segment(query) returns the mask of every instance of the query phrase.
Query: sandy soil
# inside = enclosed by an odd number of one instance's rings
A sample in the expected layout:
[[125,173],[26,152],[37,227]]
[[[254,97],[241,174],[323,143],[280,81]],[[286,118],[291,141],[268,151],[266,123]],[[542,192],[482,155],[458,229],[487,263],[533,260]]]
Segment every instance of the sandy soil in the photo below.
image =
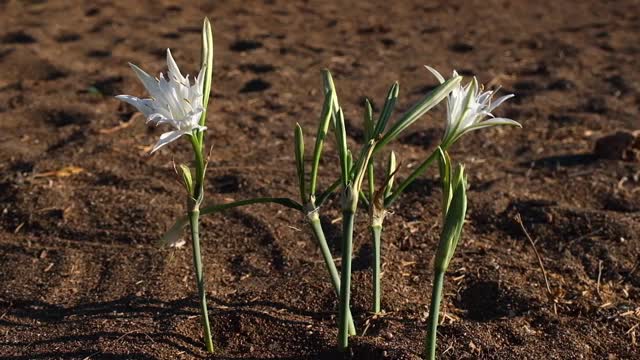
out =
[[[422,66],[428,64],[448,73],[454,69],[518,95],[497,112],[522,122],[524,129],[493,129],[468,136],[454,147],[451,156],[467,165],[471,183],[468,225],[446,283],[438,348],[442,359],[640,359],[637,336],[640,332],[640,164],[632,159],[605,159],[592,153],[597,139],[614,131],[640,129],[640,71],[640,4],[636,1],[369,1],[342,6],[337,2],[252,1],[173,4],[163,1],[4,1],[0,1],[0,236],[0,359],[204,359],[189,248],[178,250],[158,249],[153,243],[183,210],[183,194],[172,168],[172,160],[185,161],[191,154],[186,142],[173,144],[150,157],[147,152],[162,130],[148,128],[132,108],[112,98],[119,93],[143,95],[143,89],[126,65],[130,60],[155,73],[164,70],[164,50],[170,46],[181,67],[195,73],[199,59],[199,34],[202,17],[210,16],[216,31],[214,89],[206,141],[213,146],[206,188],[209,203],[267,195],[297,197],[292,147],[294,123],[300,122],[311,140],[322,103],[320,69],[331,68],[346,113],[352,145],[360,139],[363,97],[370,97],[378,110],[390,84],[397,79],[401,87],[399,111],[406,109],[436,83]],[[213,359],[335,359],[336,301],[319,253],[299,214],[273,205],[244,208],[204,219],[202,233],[210,310],[218,351]],[[409,189],[388,218],[383,237],[385,316],[370,316],[370,247],[364,211],[358,218],[355,246],[353,312],[361,335],[353,338],[351,354],[356,359],[418,359],[424,339],[432,276],[432,262],[439,229],[437,176],[433,169]],[[441,106],[423,118],[393,145],[402,162],[401,178],[438,144],[445,112]],[[340,256],[338,201],[333,198],[324,211],[324,220],[337,260]],[[533,250],[516,220],[519,213],[546,265],[552,295],[548,294]],[[327,186],[337,175],[334,146],[328,144],[320,185]]]

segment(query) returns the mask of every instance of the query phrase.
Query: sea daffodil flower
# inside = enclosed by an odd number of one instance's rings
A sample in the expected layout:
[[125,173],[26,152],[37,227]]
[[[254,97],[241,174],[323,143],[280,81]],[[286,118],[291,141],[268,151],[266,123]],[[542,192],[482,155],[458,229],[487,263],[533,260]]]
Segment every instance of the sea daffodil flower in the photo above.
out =
[[185,78],[181,73],[168,48],[167,51],[167,63],[168,69],[167,78],[161,73],[159,79],[151,76],[134,64],[129,64],[151,97],[142,99],[134,96],[126,95],[119,95],[115,97],[132,105],[145,115],[148,123],[156,125],[167,124],[171,126],[172,130],[162,134],[159,140],[152,149],[151,153],[184,135],[194,135],[194,131],[203,131],[207,128],[199,123],[201,117],[204,111],[203,100],[203,88],[205,65],[191,84],[188,74]]
[[[515,95],[511,94],[500,97],[494,101],[492,99],[496,91],[483,91],[483,87],[479,85],[477,79],[475,78],[465,86],[459,84],[452,90],[447,99],[447,120],[441,147],[445,149],[447,148],[468,132],[483,128],[501,125],[508,125],[521,127],[521,124],[511,119],[498,117],[494,117],[492,111]],[[444,77],[432,67],[425,66],[441,83],[445,82]],[[458,73],[454,70],[453,77],[457,77]]]

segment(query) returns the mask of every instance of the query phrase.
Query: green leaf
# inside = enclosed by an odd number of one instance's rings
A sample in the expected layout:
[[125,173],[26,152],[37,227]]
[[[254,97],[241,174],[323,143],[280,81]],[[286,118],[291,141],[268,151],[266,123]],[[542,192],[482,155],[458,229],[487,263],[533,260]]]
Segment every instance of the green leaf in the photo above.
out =
[[[267,203],[273,203],[302,212],[305,211],[303,206],[292,199],[286,198],[272,198],[266,197],[264,198],[255,198],[237,201],[229,203],[205,206],[200,209],[200,214],[201,216],[213,214],[226,210],[247,205]],[[188,224],[189,220],[187,216],[183,216],[178,219],[167,232],[163,235],[159,241],[159,245],[168,245],[177,244],[182,233],[183,228]]]
[[368,186],[369,194],[369,198],[373,199],[375,192],[375,181],[374,164],[373,160],[370,160],[368,165],[367,168]]
[[341,178],[335,181],[323,192],[317,197],[316,204],[317,207],[320,207],[328,198],[342,183]]
[[[200,120],[200,125],[205,127],[206,119],[206,114],[209,101],[212,84],[213,66],[213,37],[211,24],[208,18],[205,18],[203,23],[202,34],[202,65],[205,69],[205,78],[203,84],[203,104],[204,110]],[[203,132],[200,132],[198,136],[199,143],[203,146]]]
[[443,219],[446,215],[451,201],[453,189],[452,191],[451,175],[452,177],[451,161],[448,153],[439,146],[436,151],[438,152],[439,156],[438,158],[442,189],[442,204],[441,204]]
[[334,113],[337,112],[340,107],[338,101],[338,99],[333,79],[331,73],[327,68],[322,70],[324,89],[324,94],[332,93],[332,99],[333,101],[332,106]]
[[338,109],[336,120],[335,132],[336,134],[336,141],[338,149],[341,168],[341,177],[343,186],[346,187],[349,182],[350,178],[350,167],[348,161],[349,153],[347,145],[346,136],[346,129],[344,119],[344,115],[342,109]]
[[[343,182],[342,201],[342,210],[353,214],[356,211],[362,188],[362,184],[365,176],[368,164],[373,153],[373,150],[375,146],[375,140],[371,139],[361,150],[356,162],[350,167],[349,176],[349,181],[345,184]],[[348,162],[352,163],[350,151],[348,157]]]
[[373,109],[369,99],[365,99],[364,123],[364,139],[367,143],[374,135]]
[[[373,119],[373,109],[369,99],[365,99],[364,126],[365,134],[364,141],[367,142],[375,137],[375,125]],[[368,198],[373,200],[375,192],[375,180],[374,165],[373,161],[370,161],[367,167],[368,187]]]
[[369,162],[375,146],[375,140],[371,139],[366,146],[364,146],[359,155],[358,159],[353,167],[354,171],[353,182],[355,190],[360,191],[362,186],[362,183],[364,179]]
[[305,180],[304,157],[304,143],[303,132],[301,127],[297,122],[294,134],[295,142],[295,146],[294,150],[295,154],[296,168],[298,178],[300,194],[302,201],[305,201],[306,197],[305,188]]
[[384,202],[385,208],[388,208],[402,193],[409,185],[423,173],[427,170],[429,166],[438,156],[438,153],[439,152],[435,151],[430,154],[430,156],[426,159],[412,171],[412,173],[401,182],[392,193],[386,196]]
[[396,102],[399,94],[399,85],[396,81],[390,88],[387,95],[383,108],[373,134],[373,137],[377,137],[379,135],[384,131],[393,111]]
[[396,172],[398,168],[397,163],[395,152],[391,151],[388,158],[387,167],[387,181],[385,187],[385,198],[389,196],[392,192],[393,185]]
[[314,197],[316,193],[317,180],[320,160],[322,152],[324,141],[328,132],[329,127],[332,114],[333,91],[330,89],[325,95],[320,122],[317,131],[311,173],[309,193],[311,197]]
[[444,99],[461,80],[459,75],[448,80],[429,93],[405,113],[401,117],[385,134],[376,146],[376,151],[377,151],[396,138],[408,127],[412,124],[428,111]]
[[457,247],[461,234],[467,209],[466,186],[466,178],[464,174],[464,167],[460,164],[456,169],[455,173],[452,178],[451,185],[453,192],[451,202],[444,220],[444,225],[436,255],[435,266],[435,271],[446,271]]
[[366,208],[369,208],[370,204],[370,202],[366,194],[361,190],[359,193],[359,200],[363,203]]

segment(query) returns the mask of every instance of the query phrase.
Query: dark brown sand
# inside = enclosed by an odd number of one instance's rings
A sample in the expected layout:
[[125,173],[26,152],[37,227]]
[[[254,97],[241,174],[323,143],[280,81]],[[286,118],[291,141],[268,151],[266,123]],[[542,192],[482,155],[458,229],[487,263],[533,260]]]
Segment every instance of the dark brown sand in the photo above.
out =
[[[322,101],[320,69],[331,68],[346,115],[352,145],[361,139],[362,99],[370,97],[379,111],[388,86],[397,79],[401,87],[398,114],[436,84],[423,65],[428,63],[448,75],[453,69],[518,95],[496,112],[521,122],[524,129],[502,128],[472,133],[454,146],[451,156],[467,165],[471,185],[467,229],[447,277],[438,352],[443,359],[639,359],[640,311],[640,164],[592,155],[596,139],[613,131],[639,129],[640,83],[640,6],[637,1],[367,1],[342,6],[337,2],[251,1],[172,4],[168,1],[4,1],[0,4],[0,359],[187,359],[207,357],[201,339],[190,249],[160,250],[153,243],[183,210],[184,197],[171,161],[187,162],[191,153],[186,141],[176,142],[149,157],[147,151],[163,130],[148,128],[132,108],[112,98],[119,93],[143,95],[143,89],[126,64],[133,61],[154,74],[165,70],[164,53],[169,46],[181,67],[192,74],[198,69],[201,20],[210,16],[215,28],[214,94],[209,110],[207,143],[213,147],[206,186],[209,204],[267,195],[297,197],[292,146],[294,123],[302,124],[310,148]],[[320,255],[301,215],[274,205],[239,209],[203,219],[203,250],[212,325],[218,349],[213,359],[335,359],[337,303]],[[350,354],[357,359],[418,359],[421,352],[431,288],[433,257],[439,230],[439,188],[434,168],[407,190],[387,219],[383,238],[385,316],[370,317],[370,245],[364,211],[358,217],[354,256],[353,312],[360,336],[353,338]],[[442,105],[415,124],[393,146],[402,162],[401,179],[438,144],[445,111]],[[323,211],[328,237],[339,261],[339,201],[334,197]],[[515,219],[519,213],[546,265],[552,295],[547,294],[535,254]],[[337,175],[335,148],[330,141],[323,163],[321,185],[326,187]]]

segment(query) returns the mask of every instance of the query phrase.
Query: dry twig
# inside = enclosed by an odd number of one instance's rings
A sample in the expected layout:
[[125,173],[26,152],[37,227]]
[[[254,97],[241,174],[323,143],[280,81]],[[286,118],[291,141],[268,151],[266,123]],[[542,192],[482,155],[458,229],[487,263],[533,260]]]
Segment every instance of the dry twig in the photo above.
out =
[[[554,298],[552,290],[551,290],[546,271],[541,257],[535,246],[535,243],[529,234],[524,225],[520,214],[518,212],[515,217],[516,222],[519,224],[524,234],[528,240],[532,247],[536,256],[539,266],[543,275],[547,292],[550,298]],[[557,315],[557,307],[555,301],[553,303],[554,314]]]

